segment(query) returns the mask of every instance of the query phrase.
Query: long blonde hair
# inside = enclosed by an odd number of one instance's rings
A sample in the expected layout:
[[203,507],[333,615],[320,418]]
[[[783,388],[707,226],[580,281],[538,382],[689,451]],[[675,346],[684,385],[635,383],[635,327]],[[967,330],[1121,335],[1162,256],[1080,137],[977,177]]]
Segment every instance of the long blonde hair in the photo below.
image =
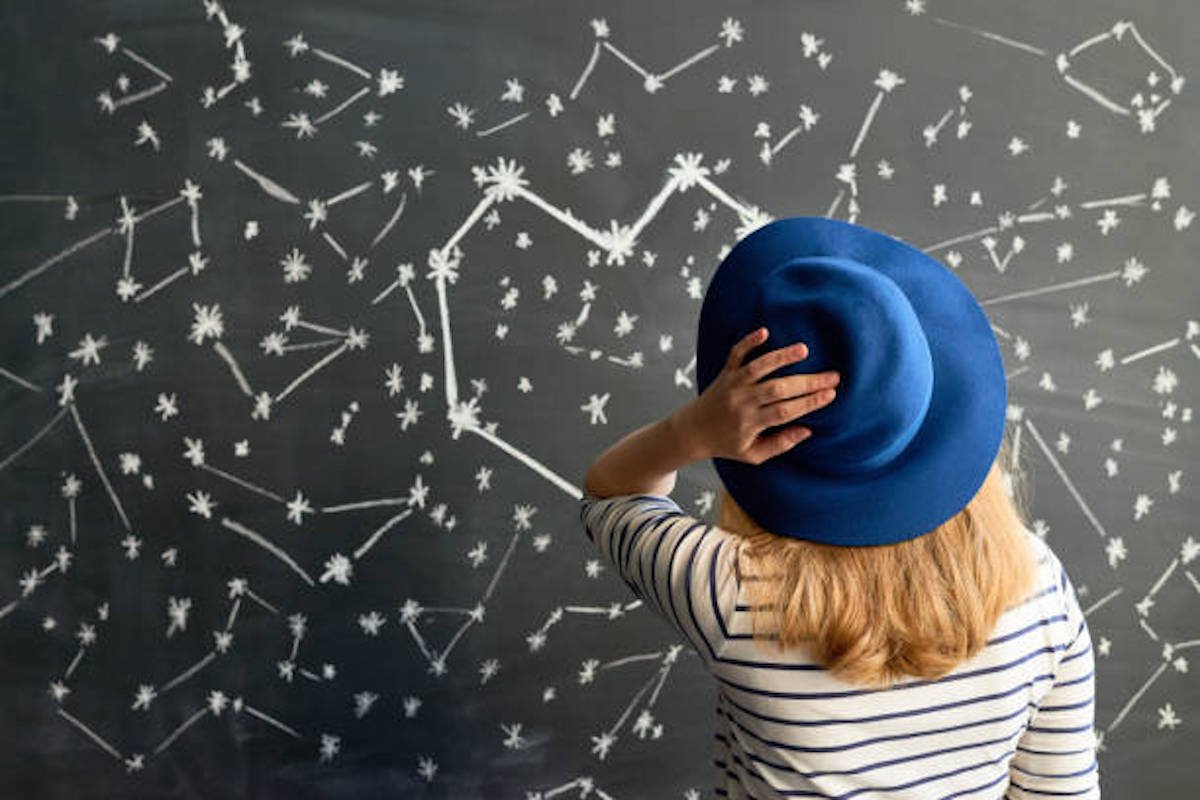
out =
[[[1008,487],[1001,467],[1011,450],[1007,437],[979,492],[960,512],[925,535],[895,544],[870,546],[835,546],[773,534],[754,523],[722,486],[719,526],[742,537],[734,563],[750,597],[753,637],[761,650],[774,641],[778,651],[805,641],[818,662],[845,681],[874,688],[888,688],[905,676],[936,680],[982,649],[1004,610],[1025,597],[1033,582],[1036,566],[1024,532],[1026,516],[1022,470],[1010,471]],[[744,573],[741,564],[748,564],[754,572]]]

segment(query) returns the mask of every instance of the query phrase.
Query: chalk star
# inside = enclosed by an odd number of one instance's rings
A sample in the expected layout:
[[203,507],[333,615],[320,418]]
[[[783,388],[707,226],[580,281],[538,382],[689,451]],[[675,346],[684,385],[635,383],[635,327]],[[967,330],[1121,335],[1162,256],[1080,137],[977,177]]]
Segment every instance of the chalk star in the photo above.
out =
[[302,524],[304,514],[311,514],[315,513],[308,499],[304,497],[301,491],[297,490],[294,498],[286,504],[288,509],[287,518],[298,525]]

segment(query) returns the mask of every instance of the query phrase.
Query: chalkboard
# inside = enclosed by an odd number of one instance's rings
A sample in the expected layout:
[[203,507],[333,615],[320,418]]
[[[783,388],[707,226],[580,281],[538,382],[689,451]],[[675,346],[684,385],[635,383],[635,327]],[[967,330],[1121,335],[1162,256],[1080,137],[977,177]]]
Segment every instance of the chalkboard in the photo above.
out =
[[[993,320],[1010,378],[1009,432],[1032,485],[1032,524],[1068,565],[1096,644],[1096,716],[1102,784],[1107,796],[1187,797],[1194,789],[1200,690],[1194,666],[1200,582],[1195,404],[1200,338],[1196,261],[1198,8],[1188,2],[882,2],[494,3],[68,0],[6,4],[0,75],[0,321],[0,795],[10,798],[707,797],[715,689],[697,657],[626,590],[581,531],[577,506],[585,468],[612,440],[693,398],[695,323],[707,281],[731,245],[771,218],[822,214],[884,230],[939,257],[971,287]],[[693,515],[714,520],[718,482],[709,462],[683,468],[674,496]]]

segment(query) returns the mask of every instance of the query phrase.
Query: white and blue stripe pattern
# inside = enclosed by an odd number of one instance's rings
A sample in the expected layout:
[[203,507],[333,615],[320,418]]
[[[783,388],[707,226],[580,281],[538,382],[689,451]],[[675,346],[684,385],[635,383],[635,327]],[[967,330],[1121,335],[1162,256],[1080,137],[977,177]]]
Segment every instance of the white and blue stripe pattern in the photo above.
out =
[[1005,611],[985,649],[938,681],[909,680],[889,690],[867,690],[833,677],[803,649],[789,650],[785,658],[763,650],[751,639],[750,613],[732,562],[737,535],[685,514],[670,497],[650,494],[619,495],[602,499],[585,493],[579,512],[587,534],[637,597],[659,614],[697,650],[718,683],[714,751],[717,796],[731,798],[954,798],[1099,798],[1094,721],[1094,658],[1088,629],[1067,573],[1046,542],[1027,532],[1039,564],[1037,585],[1027,598]]

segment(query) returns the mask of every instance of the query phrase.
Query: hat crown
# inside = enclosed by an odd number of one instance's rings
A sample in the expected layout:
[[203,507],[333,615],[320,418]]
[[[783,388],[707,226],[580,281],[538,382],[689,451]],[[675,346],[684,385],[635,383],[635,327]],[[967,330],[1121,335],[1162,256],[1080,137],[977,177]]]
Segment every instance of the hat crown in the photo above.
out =
[[896,458],[913,439],[925,418],[933,393],[933,366],[928,342],[917,315],[904,291],[884,273],[853,259],[835,256],[804,256],[787,260],[763,275],[756,297],[754,314],[769,331],[769,339],[749,354],[748,361],[763,353],[797,342],[805,342],[809,356],[780,368],[763,379],[836,369],[840,376],[835,401],[805,415],[798,421],[814,433],[801,447],[784,452],[782,458],[802,460],[808,469],[832,475],[860,474],[883,467]]

